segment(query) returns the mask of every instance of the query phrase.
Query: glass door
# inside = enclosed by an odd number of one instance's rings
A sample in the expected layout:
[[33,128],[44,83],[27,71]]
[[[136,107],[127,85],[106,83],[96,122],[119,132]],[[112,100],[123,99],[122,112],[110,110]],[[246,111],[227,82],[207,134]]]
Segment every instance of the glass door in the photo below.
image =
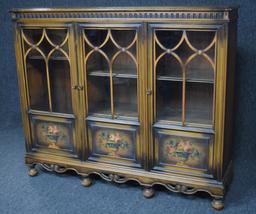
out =
[[71,91],[70,61],[68,41],[69,37],[68,29],[56,29],[44,28],[36,29],[26,28],[22,30],[22,35],[24,47],[25,60],[28,88],[30,107],[32,110],[36,110],[72,114],[73,112],[72,106]]
[[152,24],[150,27],[152,62],[151,66],[153,73],[152,82],[149,83],[153,90],[153,96],[150,98],[153,108],[150,125],[152,126],[151,145],[150,149],[154,157],[151,163],[152,170],[158,170],[168,172],[194,173],[200,176],[204,176],[212,173],[212,166],[213,146],[214,136],[212,132],[214,124],[215,88],[217,29],[206,29],[204,25],[192,29],[187,26],[183,28],[177,28],[177,26]]
[[114,119],[124,119],[138,120],[138,104],[139,106],[138,97],[138,60],[137,56],[138,40],[138,35],[136,29],[123,28],[92,28],[85,28],[83,32],[85,58],[84,60],[87,85],[87,107],[88,115],[92,115],[102,117],[108,117]]
[[161,29],[153,29],[153,57],[154,61],[153,65],[154,75],[154,114],[155,122],[167,121],[185,126],[214,126],[214,104],[215,60],[216,36],[216,31],[211,30],[181,29]]
[[140,61],[140,57],[143,50],[141,50],[141,40],[142,24],[126,24],[114,24],[110,25],[104,24],[87,24],[81,25],[81,34],[83,49],[83,56],[82,65],[84,69],[85,93],[86,112],[85,116],[88,141],[88,159],[100,162],[107,162],[138,167],[142,167],[141,158],[141,153],[143,134],[140,126],[144,115],[141,110],[141,100],[143,99],[140,95],[143,89],[141,83],[143,75],[142,63]]
[[63,151],[71,153],[75,155],[78,148],[75,144],[75,134],[74,129],[75,125],[74,116],[75,112],[74,105],[74,93],[71,86],[76,84],[76,72],[72,67],[73,63],[71,54],[74,49],[71,38],[72,31],[71,27],[64,26],[58,27],[52,26],[39,27],[29,26],[25,26],[21,28],[21,34],[25,72],[29,110],[33,142],[33,150],[41,149],[42,150],[51,150],[52,152]]

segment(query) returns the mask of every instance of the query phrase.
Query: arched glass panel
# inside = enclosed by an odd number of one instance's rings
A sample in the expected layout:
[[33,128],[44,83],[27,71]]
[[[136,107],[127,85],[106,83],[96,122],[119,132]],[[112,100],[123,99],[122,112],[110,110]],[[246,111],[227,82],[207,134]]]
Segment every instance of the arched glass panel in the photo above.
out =
[[181,65],[179,62],[173,55],[169,54],[164,54],[159,60],[156,67],[156,73],[157,77],[162,78],[182,78],[182,70]]
[[94,51],[89,57],[87,60],[86,64],[87,80],[88,106],[88,110],[89,114],[111,114],[111,110],[110,89],[110,82],[109,69],[109,65],[106,58],[102,55],[104,54]]
[[125,53],[121,53],[116,57],[114,62],[112,66],[113,74],[128,74],[137,75],[137,70],[135,62],[130,55],[124,52]]
[[49,110],[48,93],[47,82],[46,65],[45,61],[42,55],[36,50],[31,50],[27,56],[26,58],[27,80],[29,96],[30,104],[30,108],[37,110],[47,111]]
[[208,124],[208,125],[212,124],[212,120],[213,100],[213,95],[214,85],[210,83],[203,83],[187,82],[186,85],[186,122],[191,123]]
[[110,83],[109,78],[102,76],[88,76],[87,79],[88,100],[88,110],[89,114],[105,114],[110,115],[111,113],[111,109],[110,90]]
[[137,99],[137,70],[135,62],[132,59],[127,53],[122,53],[118,55],[113,64],[113,93],[114,103],[115,115],[118,116],[127,116],[134,117],[138,116]]
[[109,75],[109,65],[106,58],[104,57],[102,53],[95,51],[88,57],[86,64],[86,71],[88,75],[92,75],[99,74],[99,76],[102,72],[102,75]]
[[180,81],[171,81],[157,80],[156,83],[156,116],[157,120],[158,120],[181,121],[182,117],[182,82]]
[[59,51],[55,51],[51,56],[48,63],[49,67],[49,71],[50,83],[51,90],[52,110],[53,112],[70,113],[72,113],[71,91],[70,69],[69,63],[68,60],[63,53]]
[[214,70],[212,66],[208,60],[203,56],[202,55],[198,55],[191,60],[187,66],[186,73],[186,80],[189,81],[189,80],[194,81],[192,80],[197,81],[214,82]]

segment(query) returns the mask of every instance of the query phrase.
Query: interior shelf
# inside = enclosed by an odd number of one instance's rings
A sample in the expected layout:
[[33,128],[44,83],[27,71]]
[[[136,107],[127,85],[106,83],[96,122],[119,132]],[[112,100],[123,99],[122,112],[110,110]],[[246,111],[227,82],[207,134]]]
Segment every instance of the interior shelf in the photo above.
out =
[[[193,108],[186,111],[186,117],[188,120],[188,121],[184,123],[190,123],[207,124],[211,124],[212,122],[211,116],[211,112],[208,111],[202,108]],[[181,109],[179,110],[175,110],[171,108],[165,107],[158,116],[157,121],[173,121],[177,122],[177,121],[181,122]]]
[[[115,102],[115,106],[117,107],[117,110],[114,115],[115,115],[115,119],[117,119],[120,117],[125,117],[138,118],[137,108],[136,104],[132,103],[121,103]],[[104,104],[96,106],[95,105],[94,112],[88,114],[90,115],[99,116],[99,115],[107,117],[109,117],[111,116],[111,112],[108,109],[104,108]]]
[[[210,79],[196,78],[186,78],[186,82],[199,83],[206,83],[213,84],[214,82],[215,81]],[[183,80],[182,78],[178,77],[163,76],[157,75],[157,79],[156,77],[157,80],[168,81],[173,81],[182,82]]]
[[[135,79],[138,78],[138,75],[132,74],[127,74],[123,72],[119,72],[115,73],[113,71],[112,75],[113,77],[120,78],[131,78]],[[108,77],[110,76],[109,72],[105,71],[93,71],[88,73],[89,76]]]

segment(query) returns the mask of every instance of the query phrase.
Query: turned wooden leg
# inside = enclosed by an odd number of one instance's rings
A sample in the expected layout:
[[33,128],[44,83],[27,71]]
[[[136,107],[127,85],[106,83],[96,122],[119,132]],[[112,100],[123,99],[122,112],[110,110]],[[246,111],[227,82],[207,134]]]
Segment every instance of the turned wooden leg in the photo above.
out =
[[217,210],[222,210],[224,208],[224,204],[223,199],[219,198],[214,198],[211,204],[212,204],[212,207]]
[[87,187],[91,186],[92,182],[92,180],[88,177],[82,177],[81,181],[81,185],[85,187]]
[[38,171],[35,167],[35,165],[31,165],[30,167],[29,165],[29,173],[28,171],[29,176],[33,177],[37,175],[38,175]]
[[143,194],[145,198],[152,198],[154,196],[155,192],[153,188],[151,187],[145,187],[143,193]]

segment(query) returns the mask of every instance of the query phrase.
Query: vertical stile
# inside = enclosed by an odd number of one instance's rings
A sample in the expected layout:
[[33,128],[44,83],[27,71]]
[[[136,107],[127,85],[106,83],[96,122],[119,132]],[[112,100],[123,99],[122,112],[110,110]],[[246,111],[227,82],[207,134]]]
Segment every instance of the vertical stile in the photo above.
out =
[[217,54],[217,41],[216,43],[217,39],[217,32],[215,32],[214,43],[214,76],[213,80],[214,78],[213,93],[213,100],[212,115],[212,126],[214,129],[215,125],[215,101],[216,97],[215,99],[216,85],[216,75],[217,77],[216,69],[216,65],[217,61],[216,63],[217,56],[216,58]]
[[[88,107],[88,91],[87,76],[87,68],[86,68],[87,66],[86,65],[88,57],[86,56],[85,59],[83,57],[82,60],[84,69],[83,70],[85,71],[83,77],[84,75],[85,89],[85,98],[86,102],[85,103],[86,111],[86,115],[88,115],[89,108]],[[86,55],[89,53],[86,53],[85,46],[85,37],[84,28],[82,31],[81,41],[82,43],[82,53],[84,53]]]
[[[112,58],[112,61],[111,59],[109,63],[108,61],[109,65],[109,70],[110,86],[110,91],[111,111],[112,119],[116,118],[115,117],[114,108],[114,96],[113,92],[114,94],[113,87],[113,78],[112,74],[113,76],[112,68],[114,60]],[[113,42],[111,31],[109,28],[108,30],[110,37],[112,40]]]
[[[185,126],[186,114],[186,63],[182,62],[181,67],[182,65],[182,126]],[[185,30],[183,30],[183,32],[181,40],[183,41],[187,41],[187,35]],[[182,42],[181,43],[182,45]]]
[[182,126],[185,126],[186,112],[186,68],[183,64],[182,66]]
[[52,104],[51,91],[50,78],[49,73],[49,69],[48,62],[49,64],[49,60],[47,57],[46,62],[46,69],[47,83],[48,93],[49,107],[49,111],[52,112]]
[[153,57],[154,61],[153,80],[154,80],[153,83],[154,96],[153,97],[153,120],[155,123],[156,119],[156,74],[157,76],[156,72],[156,68],[157,64],[156,59],[156,37],[155,28],[153,31],[153,39],[154,37],[153,46]]

